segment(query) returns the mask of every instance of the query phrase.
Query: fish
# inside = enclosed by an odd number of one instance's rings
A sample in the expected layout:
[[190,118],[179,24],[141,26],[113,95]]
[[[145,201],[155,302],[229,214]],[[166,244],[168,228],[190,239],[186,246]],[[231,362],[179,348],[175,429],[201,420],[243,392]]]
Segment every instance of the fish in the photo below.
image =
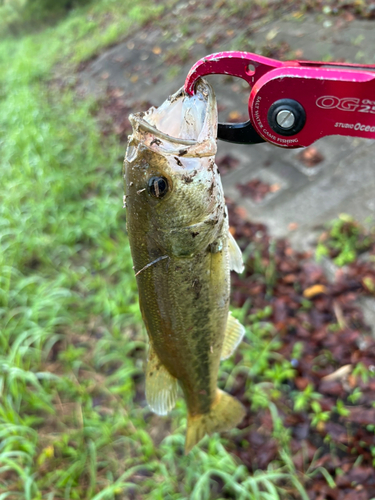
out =
[[171,96],[159,108],[151,107],[148,111],[131,114],[129,118],[133,129],[128,141],[123,170],[125,189],[126,225],[138,288],[140,308],[149,339],[145,384],[146,400],[151,410],[159,415],[165,415],[173,409],[180,387],[187,405],[187,427],[185,445],[186,454],[207,434],[229,430],[241,422],[245,414],[244,406],[235,398],[216,387],[220,361],[232,355],[244,336],[245,329],[229,312],[230,290],[230,270],[240,272],[244,269],[241,251],[229,230],[228,214],[219,172],[215,163],[217,124],[217,110],[215,94],[208,82],[201,78],[197,83],[195,95],[189,96],[181,89]]

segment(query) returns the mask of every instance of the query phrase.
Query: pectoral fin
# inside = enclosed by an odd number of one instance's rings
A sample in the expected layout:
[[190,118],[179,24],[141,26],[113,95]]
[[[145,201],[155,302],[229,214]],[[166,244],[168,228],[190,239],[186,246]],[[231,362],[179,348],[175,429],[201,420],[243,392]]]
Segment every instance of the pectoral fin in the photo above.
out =
[[228,243],[229,259],[230,269],[240,273],[244,270],[244,266],[243,262],[242,253],[239,247],[232,234],[229,231]]
[[242,340],[245,332],[245,328],[243,326],[238,320],[231,315],[231,312],[229,312],[228,317],[221,357],[222,360],[226,359],[232,355]]
[[160,361],[152,346],[150,345],[147,364],[146,377],[146,387],[145,389],[147,402],[152,411],[159,415],[166,415],[174,407],[177,396],[178,383],[176,378],[172,376]]

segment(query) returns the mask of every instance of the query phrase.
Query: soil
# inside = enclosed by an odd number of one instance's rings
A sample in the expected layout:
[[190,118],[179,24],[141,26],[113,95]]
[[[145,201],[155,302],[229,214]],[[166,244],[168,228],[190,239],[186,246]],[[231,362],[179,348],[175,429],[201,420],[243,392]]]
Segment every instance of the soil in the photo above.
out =
[[[249,241],[255,242],[264,266],[275,265],[275,278],[271,288],[261,275],[255,273],[254,258],[250,256],[246,264],[246,272],[240,276],[233,274],[232,281],[233,289],[232,304],[240,307],[250,300],[250,315],[268,306],[272,308],[271,320],[275,327],[281,342],[280,353],[291,361],[297,373],[295,380],[285,380],[285,390],[275,402],[286,429],[290,429],[294,466],[303,474],[312,461],[315,471],[324,466],[336,483],[336,488],[330,488],[322,474],[318,472],[313,481],[306,485],[311,500],[369,500],[375,496],[375,473],[373,467],[375,444],[374,426],[375,420],[375,376],[375,341],[368,326],[364,322],[362,311],[356,304],[358,297],[373,294],[366,285],[370,280],[375,283],[375,261],[356,262],[337,272],[333,281],[329,282],[322,267],[311,259],[311,255],[294,251],[285,239],[276,240],[272,254],[270,248],[271,239],[264,225],[251,223],[245,220],[243,210],[227,199],[232,232],[244,251]],[[241,425],[249,431],[231,449],[251,471],[266,469],[270,462],[277,459],[280,445],[272,438],[273,425],[268,411],[251,411],[251,402],[244,397],[246,380],[238,376],[235,394],[247,408],[247,418]],[[303,391],[308,385],[322,397],[318,400],[322,411],[333,411],[328,421],[312,425],[311,412],[294,410],[291,398],[287,396],[293,390]],[[353,367],[361,362],[369,371],[370,375],[367,379],[353,373]],[[292,359],[293,347],[298,342],[304,346],[299,360]],[[354,405],[350,397],[356,389],[361,393]],[[344,409],[341,415],[334,409],[340,399]],[[366,257],[375,256],[375,243]],[[250,442],[250,448],[243,448],[243,440]],[[311,307],[306,305],[306,299],[311,303]]]

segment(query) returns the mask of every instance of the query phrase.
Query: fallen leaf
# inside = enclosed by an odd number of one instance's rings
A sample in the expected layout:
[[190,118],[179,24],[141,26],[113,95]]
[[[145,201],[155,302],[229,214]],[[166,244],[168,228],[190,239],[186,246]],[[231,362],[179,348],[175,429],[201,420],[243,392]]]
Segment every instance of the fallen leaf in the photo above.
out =
[[357,382],[357,377],[351,374],[351,375],[348,376],[348,382],[351,389],[353,389],[358,385]]
[[297,279],[295,274],[288,274],[284,276],[283,279],[284,282],[289,284],[294,283],[296,282],[296,278]]
[[319,284],[316,284],[304,290],[303,295],[305,298],[309,299],[314,297],[320,294],[326,294],[327,292],[327,287],[323,285]]
[[236,187],[240,191],[241,195],[245,197],[250,196],[254,202],[258,202],[262,201],[265,197],[271,190],[271,185],[264,182],[259,179],[253,179],[248,182],[244,184],[237,184]]
[[237,111],[234,111],[230,112],[228,116],[229,120],[233,120],[232,121],[239,119],[239,117],[242,115]]
[[375,293],[375,281],[372,277],[368,276],[365,276],[362,280],[362,282],[364,286],[369,292],[374,293]]
[[297,155],[297,157],[305,166],[309,167],[313,167],[315,166],[324,160],[324,158],[322,154],[314,147],[306,147],[302,152]]
[[270,186],[270,191],[271,193],[276,192],[279,190],[280,190],[281,186],[280,184],[275,183]]
[[333,305],[333,309],[338,323],[340,327],[342,330],[346,328],[347,324],[346,323],[342,309],[340,305],[337,301],[334,301]]
[[116,88],[111,91],[111,96],[115,98],[119,98],[123,96],[124,94],[124,90],[119,88]]
[[319,432],[324,432],[326,427],[326,426],[325,422],[320,420],[317,424],[316,427]]
[[305,390],[306,388],[309,384],[309,380],[306,378],[300,377],[296,377],[295,382],[297,388],[301,391]]
[[350,22],[352,22],[355,18],[355,17],[351,12],[345,11],[344,16],[345,21]]
[[322,381],[326,381],[341,380],[345,378],[350,374],[352,370],[352,364],[348,364],[341,367],[335,371],[326,376],[321,379]]
[[350,408],[350,415],[347,419],[358,424],[363,425],[373,425],[375,421],[375,408],[370,409],[358,407],[353,407],[355,408]]
[[323,393],[327,395],[338,397],[342,397],[345,393],[345,392],[342,386],[341,382],[340,382],[336,380],[332,380],[330,381],[322,381],[320,385],[319,386],[319,392]]
[[276,28],[272,28],[268,33],[267,32],[266,39],[268,42],[272,40],[276,37],[279,32],[280,31]]
[[229,171],[236,168],[239,165],[240,161],[236,158],[230,154],[226,154],[226,155],[222,157],[217,159],[216,164],[219,169],[220,173],[220,175],[224,175]]

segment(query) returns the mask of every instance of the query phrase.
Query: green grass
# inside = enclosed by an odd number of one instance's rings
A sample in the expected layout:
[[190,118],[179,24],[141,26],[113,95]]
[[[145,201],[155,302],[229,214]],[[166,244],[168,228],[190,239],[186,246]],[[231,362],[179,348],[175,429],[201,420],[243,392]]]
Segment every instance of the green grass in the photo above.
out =
[[[140,2],[102,0],[94,5],[75,10],[53,27],[17,37],[3,37],[0,42],[0,130],[2,195],[0,217],[0,498],[30,500],[84,499],[91,500],[126,498],[132,492],[146,499],[197,499],[219,498],[218,477],[224,482],[226,492],[239,499],[275,500],[289,497],[285,486],[294,488],[299,498],[307,499],[300,477],[289,458],[288,439],[274,405],[281,383],[295,374],[289,362],[276,356],[277,341],[267,318],[267,310],[250,319],[254,325],[242,347],[243,363],[237,368],[230,359],[224,363],[219,383],[229,389],[237,372],[244,371],[248,377],[247,395],[253,402],[253,409],[268,408],[273,416],[275,437],[281,444],[280,460],[266,472],[259,471],[252,475],[223,446],[225,437],[207,437],[187,457],[182,454],[187,413],[181,398],[169,418],[154,417],[144,405],[142,380],[146,337],[142,327],[122,205],[121,167],[124,149],[112,136],[103,140],[92,112],[95,102],[77,97],[72,89],[51,82],[56,67],[66,72],[141,24],[162,12],[163,7]],[[230,439],[242,432],[234,429]],[[246,317],[245,310],[235,312]]]
[[[148,3],[144,0],[134,2],[130,0],[106,0],[94,1],[87,6],[69,11],[59,23],[51,26],[45,23],[49,22],[48,11],[37,12],[34,7],[30,13],[25,7],[40,3],[29,0],[8,0],[3,6],[0,2],[0,33],[1,37],[11,34],[18,35],[17,46],[24,31],[40,31],[29,38],[24,35],[27,47],[37,55],[44,56],[38,63],[43,67],[50,67],[51,63],[61,61],[81,62],[89,58],[102,48],[112,44],[122,37],[151,19],[161,14],[165,8],[173,4],[176,0],[168,0],[160,4]],[[39,47],[40,43],[47,43],[46,47]],[[49,13],[53,16],[53,11]]]
[[316,250],[316,256],[318,261],[324,256],[332,256],[335,264],[339,266],[343,266],[352,263],[357,259],[358,255],[370,249],[375,240],[374,230],[370,231],[357,222],[349,214],[340,214],[338,218],[332,221],[326,225],[328,230],[321,235]]

